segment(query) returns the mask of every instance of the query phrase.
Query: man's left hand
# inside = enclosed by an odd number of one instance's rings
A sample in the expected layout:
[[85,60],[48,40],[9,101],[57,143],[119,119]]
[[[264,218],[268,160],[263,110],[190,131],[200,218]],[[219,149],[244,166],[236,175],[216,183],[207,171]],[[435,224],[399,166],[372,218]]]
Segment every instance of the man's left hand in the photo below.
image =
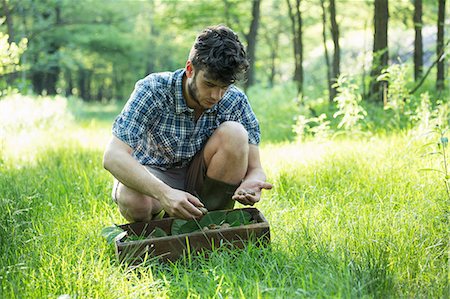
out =
[[249,205],[253,206],[256,203],[260,201],[261,193],[262,189],[270,190],[273,186],[269,183],[257,180],[253,180],[249,181],[243,181],[234,194],[232,199],[237,201],[244,205]]

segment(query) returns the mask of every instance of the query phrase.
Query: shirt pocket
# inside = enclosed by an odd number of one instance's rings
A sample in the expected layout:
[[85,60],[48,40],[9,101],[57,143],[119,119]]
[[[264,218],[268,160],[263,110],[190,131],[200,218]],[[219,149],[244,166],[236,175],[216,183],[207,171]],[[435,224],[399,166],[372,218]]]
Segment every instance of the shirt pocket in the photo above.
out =
[[178,150],[179,144],[179,139],[177,135],[159,131],[154,133],[153,134],[153,138],[154,148],[157,152],[160,157],[166,158],[167,162],[173,162],[176,158],[176,154]]

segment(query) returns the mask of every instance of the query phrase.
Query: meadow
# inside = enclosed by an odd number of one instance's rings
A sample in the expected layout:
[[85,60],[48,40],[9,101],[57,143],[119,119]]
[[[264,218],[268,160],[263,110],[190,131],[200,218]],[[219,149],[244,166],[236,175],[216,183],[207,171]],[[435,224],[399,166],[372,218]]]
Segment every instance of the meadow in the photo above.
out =
[[388,134],[372,134],[297,142],[293,141],[291,123],[295,112],[291,102],[276,102],[278,110],[259,106],[264,141],[261,145],[262,161],[270,182],[274,184],[273,190],[264,192],[262,201],[256,205],[270,223],[272,240],[269,248],[259,248],[251,244],[243,250],[215,250],[207,259],[202,256],[186,257],[174,263],[159,263],[155,261],[134,268],[118,263],[112,246],[107,244],[100,234],[103,227],[125,223],[110,198],[111,176],[101,167],[103,149],[110,135],[110,126],[115,114],[120,110],[121,103],[89,104],[66,98],[30,98],[18,96],[0,100],[0,298],[57,298],[63,295],[72,298],[304,298],[371,298],[402,297],[449,298],[449,198],[440,172],[422,169],[443,169],[440,155],[424,155],[429,149],[427,140],[411,131],[399,131]]

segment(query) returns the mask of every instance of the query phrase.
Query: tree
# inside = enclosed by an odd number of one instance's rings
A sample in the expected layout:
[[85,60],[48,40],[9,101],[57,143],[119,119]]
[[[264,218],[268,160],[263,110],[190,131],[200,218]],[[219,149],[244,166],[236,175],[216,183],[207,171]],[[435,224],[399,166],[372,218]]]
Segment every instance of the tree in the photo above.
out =
[[439,0],[438,12],[437,33],[437,44],[436,51],[437,57],[440,57],[437,64],[437,71],[436,90],[440,92],[444,89],[445,72],[444,68],[445,64],[445,55],[443,55],[444,47],[444,36],[445,14],[445,0]]
[[332,89],[331,70],[330,62],[327,44],[327,36],[326,31],[327,33],[326,27],[327,29],[326,23],[327,25],[326,18],[326,11],[325,7],[324,0],[321,0],[320,3],[321,3],[322,15],[322,34],[324,50],[324,54],[326,65],[326,71],[328,86],[329,101],[332,102],[334,97],[332,97]]
[[2,4],[3,14],[4,15],[7,26],[8,38],[8,43],[10,44],[14,42],[15,38],[14,30],[14,26],[11,12],[7,0],[2,0]]
[[245,86],[246,90],[250,86],[254,84],[255,80],[255,73],[254,69],[256,57],[256,49],[257,33],[259,25],[260,13],[260,6],[261,0],[252,0],[252,18],[249,31],[246,35],[247,45],[247,53],[250,63],[249,68],[247,74],[247,80]]
[[[340,56],[339,33],[339,27],[336,21],[336,9],[335,0],[330,0],[329,7],[330,15],[331,33],[333,41],[334,49],[333,59],[332,64],[332,73],[331,77],[334,84],[335,83],[340,74]],[[333,98],[336,96],[337,92],[336,87],[331,88],[332,93],[330,97]]]
[[[261,10],[267,14],[262,17],[261,28],[262,33],[261,35],[267,48],[268,53],[266,54],[265,59],[268,63],[263,63],[264,67],[260,71],[265,71],[265,75],[267,78],[269,88],[274,85],[276,76],[279,71],[279,64],[280,36],[287,30],[283,23],[284,16],[283,11],[280,6],[283,3],[279,1],[273,1]],[[264,51],[264,47],[260,47],[260,53]]]
[[389,15],[388,8],[388,0],[374,0],[374,30],[373,55],[371,74],[370,73],[371,79],[370,93],[369,97],[373,100],[380,102],[385,103],[387,92],[387,82],[377,80],[378,76],[381,74],[383,69],[387,67],[389,54],[388,49],[388,19]]
[[422,77],[423,69],[423,53],[422,30],[422,25],[423,27],[422,18],[422,0],[415,0],[414,3],[414,19],[413,17],[414,23],[415,34],[414,47],[414,78],[416,82]]
[[303,93],[303,83],[304,79],[303,68],[303,49],[302,26],[302,16],[300,8],[301,4],[301,0],[295,0],[295,5],[293,6],[290,1],[291,0],[286,0],[288,7],[288,11],[291,22],[292,37],[294,53],[294,64],[295,62],[294,78],[293,78],[297,86],[297,91],[299,94]]
[[[19,67],[19,61],[20,57],[26,49],[27,44],[27,40],[23,39],[17,44],[13,42],[11,43],[8,42],[8,35],[4,35],[1,31],[0,34],[0,61],[2,62],[0,65],[0,78],[7,75],[15,72]],[[0,97],[2,94],[3,89],[11,86],[8,81],[4,82],[0,81]]]
[[340,57],[339,34],[339,29],[338,25],[336,21],[336,8],[334,0],[329,0],[330,27],[331,35],[333,40],[334,50],[333,54],[332,65],[330,65],[330,61],[327,47],[326,43],[327,39],[326,34],[326,12],[324,2],[324,0],[321,0],[322,16],[322,27],[324,47],[326,66],[327,64],[327,75],[329,96],[329,100],[331,103],[336,96],[337,92],[336,87],[334,87],[334,83],[335,83],[340,74]]

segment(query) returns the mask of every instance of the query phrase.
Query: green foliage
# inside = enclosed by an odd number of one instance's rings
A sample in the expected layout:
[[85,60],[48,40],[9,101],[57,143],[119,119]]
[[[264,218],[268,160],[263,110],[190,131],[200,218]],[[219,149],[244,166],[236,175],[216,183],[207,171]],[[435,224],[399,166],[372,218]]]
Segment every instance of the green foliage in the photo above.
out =
[[192,219],[194,220],[185,220],[175,219],[172,224],[171,230],[171,234],[174,235],[189,233],[201,230],[205,228],[217,228],[221,227],[225,223],[232,227],[237,226],[249,224],[251,219],[251,214],[245,211],[239,210],[229,212],[223,211],[213,211],[209,212],[203,216],[200,220]]
[[111,227],[106,227],[102,229],[101,234],[106,240],[108,244],[112,244],[115,240],[120,239],[126,235],[127,234],[124,230],[117,226],[109,226]]
[[358,90],[358,85],[356,84],[351,76],[341,74],[334,85],[336,88],[338,93],[334,100],[337,110],[332,115],[333,118],[339,121],[337,124],[333,124],[328,118],[327,114],[323,113],[316,117],[307,117],[304,115],[298,115],[296,123],[293,127],[293,130],[297,137],[297,141],[305,141],[307,136],[311,136],[318,140],[327,140],[328,138],[337,134],[344,134],[353,133],[357,131],[361,131],[362,127],[360,121],[365,119],[367,112],[362,106],[362,98]]
[[358,90],[358,86],[351,77],[344,75],[340,75],[334,87],[336,88],[338,94],[333,100],[337,105],[338,111],[334,113],[333,118],[342,117],[342,118],[337,127],[338,129],[343,128],[345,131],[360,130],[359,121],[363,120],[367,113],[361,105],[362,98]]
[[272,88],[264,87],[260,85],[255,85],[248,90],[248,97],[254,111],[260,123],[262,139],[266,142],[280,142],[293,140],[295,136],[292,133],[292,127],[295,121],[295,117],[299,114],[299,108],[296,96],[296,86],[291,82],[288,84],[281,84]]
[[8,38],[9,36],[1,32],[0,33],[0,50],[1,48],[0,57],[0,76],[10,73],[14,72],[14,71],[18,70],[19,62],[20,57],[26,49],[27,45],[27,39],[22,39],[18,44],[14,43],[8,43]]
[[[172,223],[170,236],[195,232],[207,228],[219,228],[226,223],[228,227],[232,227],[249,224],[252,218],[250,213],[242,210],[235,210],[230,212],[222,211],[210,211],[199,220],[194,219],[192,220],[174,219]],[[168,236],[166,232],[159,227],[155,227],[148,236],[142,236],[131,234],[130,235],[120,227],[115,225],[113,226],[102,228],[101,234],[106,240],[109,245],[118,240],[122,240],[126,242],[139,240],[143,240],[149,238],[158,238]]]
[[400,128],[407,123],[408,118],[412,113],[412,107],[414,103],[411,99],[407,86],[408,82],[407,77],[407,65],[395,64],[388,67],[377,79],[377,81],[384,81],[388,83],[388,91],[387,98],[384,106],[385,110],[390,110],[393,112],[392,125],[396,128]]
[[322,141],[328,139],[332,133],[329,120],[327,120],[327,116],[323,112],[319,117],[315,117],[307,118],[302,115],[298,115],[296,123],[293,127],[293,130],[296,135],[296,141],[299,142],[305,141],[308,137],[312,137],[317,140],[321,140]]
[[[27,48],[27,39],[23,38],[19,43],[9,43],[8,38],[9,36],[1,32],[0,33],[0,78],[8,74],[13,73],[20,70],[20,66],[19,61],[20,61],[20,57]],[[0,98],[12,92],[12,87],[8,84],[6,82],[0,81]]]
[[[440,168],[425,168],[420,170],[427,171],[434,171],[440,174],[441,179],[444,184],[447,194],[448,201],[450,204],[450,168],[448,148],[448,139],[447,135],[449,131],[449,128],[438,125],[437,124],[431,132],[430,132],[434,142],[432,142],[426,145],[427,148],[431,148],[431,152],[428,152],[427,155],[437,155],[440,160]],[[437,141],[433,138],[438,137]]]

